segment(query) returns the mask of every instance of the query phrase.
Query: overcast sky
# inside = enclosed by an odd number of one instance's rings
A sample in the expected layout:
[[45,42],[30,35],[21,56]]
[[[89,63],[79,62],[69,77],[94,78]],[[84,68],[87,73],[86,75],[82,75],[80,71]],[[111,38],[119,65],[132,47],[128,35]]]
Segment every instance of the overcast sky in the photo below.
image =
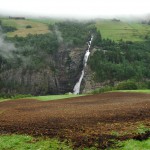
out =
[[148,0],[0,0],[0,14],[15,15],[21,16],[24,15],[40,16],[67,17],[90,17],[88,18],[94,17],[107,16],[111,16],[118,15],[116,16],[125,15],[141,15],[150,13],[150,1]]

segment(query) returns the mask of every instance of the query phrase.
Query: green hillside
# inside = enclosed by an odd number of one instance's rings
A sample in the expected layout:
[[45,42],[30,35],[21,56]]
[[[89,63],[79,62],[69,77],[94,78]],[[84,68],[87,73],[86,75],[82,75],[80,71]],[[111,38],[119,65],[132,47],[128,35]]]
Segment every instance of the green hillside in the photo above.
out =
[[[135,23],[129,23],[115,20],[98,20],[86,22],[82,21],[64,20],[38,19],[16,19],[0,18],[0,24],[4,35],[5,33],[8,37],[2,39],[2,45],[0,48],[0,77],[1,75],[0,84],[0,89],[2,92],[2,98],[6,93],[10,93],[10,96],[14,94],[29,94],[36,95],[63,94],[72,91],[74,85],[77,81],[83,67],[83,62],[84,50],[86,49],[87,43],[91,35],[94,35],[91,50],[93,53],[88,61],[88,64],[93,74],[92,79],[95,83],[100,82],[107,82],[107,84],[113,86],[118,82],[129,80],[133,80],[137,83],[143,83],[142,88],[150,88],[149,80],[150,76],[150,37],[150,26],[145,24]],[[84,84],[82,88],[84,89]]]
[[[16,30],[12,32],[8,32],[7,35],[9,37],[14,37],[16,35],[21,37],[25,37],[29,34],[45,34],[50,32],[48,28],[48,25],[46,23],[42,23],[38,21],[28,20],[25,19],[25,20],[8,19],[5,18],[6,19],[1,19],[2,21],[2,25],[7,26],[11,26],[17,29],[18,30]],[[30,26],[29,28],[26,26]]]
[[130,23],[119,21],[120,22],[109,20],[99,20],[101,21],[97,21],[96,24],[97,29],[101,32],[102,38],[106,38],[116,41],[122,40],[121,39],[125,41],[143,41],[150,36],[150,25],[138,23],[132,22],[134,23]]
[[[116,41],[122,40],[127,41],[142,41],[147,40],[150,36],[150,25],[132,22],[130,23],[126,22],[109,20],[108,19],[106,20],[99,20],[94,23],[97,29],[101,32],[102,38],[109,39]],[[50,32],[48,29],[48,25],[53,24],[60,22],[63,22],[63,20],[49,19],[48,18],[42,19],[30,19],[20,20],[4,18],[2,19],[1,17],[2,23],[3,25],[15,27],[17,30],[12,32],[8,32],[7,35],[9,37],[13,37],[16,35],[21,37],[25,37],[29,34],[44,34]],[[32,27],[31,28],[27,28],[28,25]]]

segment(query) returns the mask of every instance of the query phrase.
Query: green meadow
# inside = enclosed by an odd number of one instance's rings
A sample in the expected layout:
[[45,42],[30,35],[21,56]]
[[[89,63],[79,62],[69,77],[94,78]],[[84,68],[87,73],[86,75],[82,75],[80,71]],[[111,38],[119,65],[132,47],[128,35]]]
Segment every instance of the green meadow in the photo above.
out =
[[[16,35],[21,37],[25,37],[29,34],[45,34],[50,32],[49,28],[48,30],[48,25],[46,23],[42,23],[37,21],[37,22],[30,20],[26,19],[28,20],[24,19],[26,20],[20,20],[12,19],[2,18],[4,19],[0,19],[2,20],[2,24],[6,26],[11,26],[17,28],[17,30],[12,32],[8,32],[7,35],[9,37],[14,37]],[[26,28],[26,26],[27,26],[29,25],[32,27],[30,28]]]
[[[150,25],[138,23],[136,22],[127,22],[119,21],[119,22],[106,19],[105,20],[101,20],[95,21],[95,25],[98,30],[99,31],[100,31],[103,38],[106,39],[108,38],[109,39],[116,41],[124,40],[125,41],[143,41],[150,37]],[[48,29],[48,25],[63,21],[64,20],[54,19],[47,19],[49,18],[41,19],[31,19],[31,18],[23,20],[18,20],[5,18],[1,18],[2,22],[2,24],[14,27],[18,28],[17,29],[16,31],[7,33],[7,36],[10,37],[14,37],[15,35],[25,37],[29,34],[43,34],[48,33],[51,31]],[[33,28],[26,28],[27,25],[29,25]]]
[[81,96],[84,96],[84,94],[80,95],[76,95],[72,94],[69,95],[69,94],[64,95],[66,94],[62,95],[53,95],[39,96],[29,96],[25,97],[24,95],[17,95],[9,99],[9,98],[6,99],[2,98],[1,97],[0,102],[9,100],[22,99],[36,99],[41,101],[45,101],[56,100],[69,98]]
[[106,39],[108,39],[106,38],[116,41],[122,40],[121,39],[125,41],[144,41],[146,36],[150,36],[150,25],[143,24],[139,23],[132,22],[128,23],[129,22],[124,22],[120,21],[120,22],[109,20],[100,20],[96,22],[96,26],[99,31],[100,31],[103,38]]

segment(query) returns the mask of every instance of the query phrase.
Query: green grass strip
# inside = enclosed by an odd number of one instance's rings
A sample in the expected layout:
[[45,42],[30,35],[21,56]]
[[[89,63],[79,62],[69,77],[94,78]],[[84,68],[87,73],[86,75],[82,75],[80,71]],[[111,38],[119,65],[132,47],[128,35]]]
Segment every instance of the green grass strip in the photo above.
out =
[[115,148],[115,150],[150,150],[150,137],[149,139],[141,141],[130,139],[132,140],[123,141],[125,142],[119,142],[118,145],[119,148]]
[[0,101],[1,102],[10,100],[21,99],[36,99],[42,101],[43,101],[58,100],[63,99],[75,97],[84,96],[84,94],[80,95],[77,95],[71,94],[69,95],[53,95],[39,96],[24,97],[23,98],[23,94],[22,96],[20,95],[21,96],[16,96],[16,98],[6,99],[1,98]]
[[41,138],[34,138],[30,136],[24,135],[1,135],[0,138],[0,150],[72,150],[72,148],[70,146],[66,145],[66,143],[58,141],[57,139],[45,139],[45,140]]
[[150,89],[145,89],[147,90],[118,90],[114,92],[127,92],[140,93],[145,93],[150,94]]

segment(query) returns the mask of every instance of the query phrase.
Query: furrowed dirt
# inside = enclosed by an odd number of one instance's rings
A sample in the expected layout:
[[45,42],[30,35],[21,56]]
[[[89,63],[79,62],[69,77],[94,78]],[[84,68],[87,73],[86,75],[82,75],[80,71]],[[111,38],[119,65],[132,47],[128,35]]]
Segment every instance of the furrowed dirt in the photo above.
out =
[[[136,132],[138,127],[142,124],[150,128],[150,94],[128,93],[121,93],[115,92],[113,93],[107,93],[67,99],[61,100],[44,102],[36,100],[30,99],[15,100],[2,102],[0,104],[0,134],[12,133],[27,134],[36,136],[40,136],[57,137],[61,139],[67,139],[72,141],[74,147],[89,147],[94,146],[103,149],[111,145],[112,144],[111,139],[117,139],[124,140],[130,138],[136,138],[137,134]],[[150,133],[147,133],[147,136],[150,136]],[[115,134],[116,132],[119,136]]]

